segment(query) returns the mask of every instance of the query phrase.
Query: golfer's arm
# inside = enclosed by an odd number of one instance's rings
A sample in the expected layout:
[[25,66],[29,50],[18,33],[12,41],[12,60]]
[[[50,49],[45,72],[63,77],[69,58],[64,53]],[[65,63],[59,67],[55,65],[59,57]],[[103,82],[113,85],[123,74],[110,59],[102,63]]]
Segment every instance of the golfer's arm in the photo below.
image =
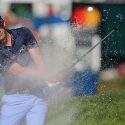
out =
[[57,81],[56,77],[54,75],[54,77],[50,75],[45,74],[41,72],[38,70],[26,67],[24,67],[17,63],[13,63],[10,67],[7,72],[15,75],[18,75],[23,78],[38,79],[40,79],[46,81],[53,81],[51,82]]
[[41,71],[44,70],[45,66],[42,58],[40,52],[39,48],[37,47],[38,48],[33,48],[29,49],[30,56],[31,56],[35,64],[37,69]]
[[13,63],[10,67],[7,72],[15,75],[19,75],[23,77],[36,78],[40,78],[41,76],[40,72],[37,71],[37,70],[30,68],[21,66],[21,65],[17,63]]
[[43,66],[42,59],[40,57],[40,53],[38,48],[32,48],[28,50],[30,51],[29,52],[33,60],[36,65],[36,68],[35,69],[27,67],[25,67],[17,63],[13,63],[10,67],[8,71],[8,72],[16,75],[25,76],[30,78],[30,77],[34,78],[37,77],[38,78],[42,76],[42,71],[41,70]]
[[39,48],[31,48],[33,49],[29,49],[29,52],[32,58],[36,65],[36,68],[34,69],[26,67],[24,67],[17,63],[12,64],[8,71],[10,73],[20,75],[24,77],[34,78],[50,81],[57,81],[61,79],[61,76],[60,78],[56,76],[58,75],[56,74],[51,74],[47,73],[47,72],[44,65],[43,61],[40,54]]

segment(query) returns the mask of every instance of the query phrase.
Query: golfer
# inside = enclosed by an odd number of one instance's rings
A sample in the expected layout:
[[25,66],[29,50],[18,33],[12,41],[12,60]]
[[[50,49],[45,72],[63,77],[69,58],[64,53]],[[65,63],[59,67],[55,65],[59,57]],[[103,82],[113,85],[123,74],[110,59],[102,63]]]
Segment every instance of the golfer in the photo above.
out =
[[[0,117],[0,125],[21,125],[23,120],[25,119],[27,125],[44,125],[47,109],[47,104],[45,99],[36,94],[37,92],[36,87],[37,82],[35,80],[40,78],[42,69],[43,69],[43,62],[40,55],[38,44],[31,31],[28,29],[24,27],[19,28],[15,29],[6,29],[4,19],[0,17],[0,71],[1,71],[5,81],[5,94],[2,98],[2,105]],[[32,62],[31,66],[28,66],[29,62]],[[25,54],[29,56],[24,56]]]

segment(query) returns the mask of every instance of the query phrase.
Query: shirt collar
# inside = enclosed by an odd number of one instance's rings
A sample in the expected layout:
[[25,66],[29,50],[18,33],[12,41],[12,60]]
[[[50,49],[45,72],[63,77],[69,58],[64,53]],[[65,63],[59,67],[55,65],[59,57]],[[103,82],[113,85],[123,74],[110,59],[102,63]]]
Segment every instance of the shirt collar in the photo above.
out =
[[16,38],[17,32],[16,32],[11,29],[7,29],[7,32],[12,35],[12,46],[13,46]]

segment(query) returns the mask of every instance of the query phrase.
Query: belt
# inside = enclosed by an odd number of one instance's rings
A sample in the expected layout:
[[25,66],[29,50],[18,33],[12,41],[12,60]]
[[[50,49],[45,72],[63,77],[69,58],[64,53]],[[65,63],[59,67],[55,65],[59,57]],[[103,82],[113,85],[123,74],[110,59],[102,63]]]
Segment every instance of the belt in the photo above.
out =
[[14,90],[16,91],[6,92],[7,95],[16,94],[23,94],[30,95],[31,93],[31,91],[29,90]]

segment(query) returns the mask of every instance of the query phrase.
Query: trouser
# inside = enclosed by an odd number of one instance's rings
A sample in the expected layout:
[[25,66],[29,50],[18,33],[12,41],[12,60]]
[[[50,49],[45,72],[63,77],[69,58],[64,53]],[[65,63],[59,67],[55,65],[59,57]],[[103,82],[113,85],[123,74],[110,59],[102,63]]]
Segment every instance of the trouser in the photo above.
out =
[[3,106],[2,107],[0,119],[0,125],[21,125],[24,118],[25,118],[26,122],[27,125],[44,125],[47,109],[47,105],[45,101],[42,99],[32,95],[18,94],[14,94],[12,95],[4,95],[2,99]]

